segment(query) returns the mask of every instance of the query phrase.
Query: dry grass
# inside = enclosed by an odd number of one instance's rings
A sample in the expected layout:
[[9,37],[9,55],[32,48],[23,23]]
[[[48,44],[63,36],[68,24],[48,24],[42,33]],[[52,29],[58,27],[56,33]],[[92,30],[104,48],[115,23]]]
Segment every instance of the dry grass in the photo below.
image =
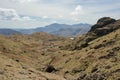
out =
[[[43,80],[47,78],[57,80],[63,80],[65,79],[59,76],[63,76],[66,77],[67,80],[73,80],[79,77],[84,73],[86,76],[90,76],[95,74],[98,73],[103,76],[104,74],[104,79],[111,80],[115,80],[120,79],[119,74],[120,76],[120,49],[118,49],[120,46],[120,29],[118,29],[106,35],[102,36],[99,37],[89,42],[88,41],[88,45],[80,49],[75,49],[77,44],[77,47],[81,46],[87,38],[95,37],[95,34],[92,34],[92,36],[90,36],[91,34],[87,36],[86,35],[78,37],[76,37],[75,41],[72,41],[68,39],[62,37],[58,37],[53,35],[51,35],[44,33],[37,33],[30,35],[15,35],[7,37],[1,35],[0,38],[0,55],[3,56],[1,55],[7,56],[5,60],[1,57],[0,58],[1,64],[0,62],[1,68],[0,66],[1,70],[3,68],[5,64],[2,63],[2,61],[5,61],[6,64],[10,64],[8,63],[15,65],[12,69],[13,69],[13,72],[15,72],[17,74],[18,71],[22,71],[24,69],[21,69],[21,65],[26,65],[38,70],[32,70],[42,75],[39,76],[39,75],[35,73],[30,73],[34,75],[33,77],[36,77],[36,80],[41,79],[40,77],[42,76]],[[52,73],[48,73],[40,72],[38,71],[44,71],[44,68],[48,65],[53,65],[56,69],[57,71]],[[23,75],[24,79],[20,77],[21,77],[22,73],[20,73],[19,78],[17,75],[13,76],[15,78],[17,77],[18,79],[23,80],[34,80],[32,77],[31,79],[26,78],[30,75],[24,76]],[[66,47],[68,47],[73,50],[69,51],[64,49],[65,50],[61,50],[59,47],[69,43],[70,43],[70,45]],[[14,74],[10,72],[6,75],[12,74]],[[15,61],[19,61],[19,64],[18,62],[16,63]],[[26,71],[25,69],[25,73],[30,71]],[[59,75],[52,74],[55,73]],[[4,78],[2,77],[4,76],[0,77],[0,78]],[[0,72],[1,74],[3,73],[1,72]],[[114,25],[116,24],[111,24]]]

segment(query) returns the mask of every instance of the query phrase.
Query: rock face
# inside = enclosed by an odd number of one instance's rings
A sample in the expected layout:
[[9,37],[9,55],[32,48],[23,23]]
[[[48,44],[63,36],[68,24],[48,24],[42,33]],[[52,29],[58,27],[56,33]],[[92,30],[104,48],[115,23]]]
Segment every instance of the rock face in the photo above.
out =
[[104,17],[100,19],[99,19],[96,24],[92,26],[90,30],[87,34],[86,36],[94,36],[96,38],[103,36],[119,28],[120,28],[120,20],[116,20],[112,18],[108,17]]
[[109,24],[111,24],[115,22],[116,20],[109,17],[104,17],[100,19],[96,22],[98,23],[92,26],[90,31],[89,32],[95,31],[97,28],[102,28]]
[[[115,19],[109,17],[104,17],[98,20],[96,24],[92,26],[88,34],[93,33],[95,34],[94,36],[96,36],[96,38],[105,35],[119,28],[120,28],[120,24],[119,23],[120,23],[120,20],[115,20]],[[93,36],[93,35],[92,36]]]

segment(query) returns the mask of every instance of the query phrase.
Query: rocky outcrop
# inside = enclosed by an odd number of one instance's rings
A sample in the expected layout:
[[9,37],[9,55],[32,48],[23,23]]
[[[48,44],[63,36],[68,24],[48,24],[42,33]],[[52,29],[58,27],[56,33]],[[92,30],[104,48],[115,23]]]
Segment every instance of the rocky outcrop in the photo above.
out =
[[[87,42],[89,42],[97,38],[98,38],[105,35],[110,33],[118,29],[118,28],[120,28],[120,20],[115,20],[116,19],[110,18],[110,17],[104,17],[98,20],[96,24],[91,27],[91,30],[86,34],[86,37],[85,36]],[[86,37],[87,37],[87,38]]]
[[111,24],[115,22],[116,20],[112,18],[108,17],[104,17],[100,19],[99,19],[96,24],[92,26],[91,30],[88,32],[93,32],[94,31],[98,28],[102,28],[109,24]]
[[96,36],[96,38],[107,34],[119,28],[120,28],[120,23],[119,25],[120,21],[120,20],[116,20],[112,18],[108,17],[104,17],[100,19],[99,19],[96,24],[91,27],[91,29],[88,34],[90,33],[94,33]]

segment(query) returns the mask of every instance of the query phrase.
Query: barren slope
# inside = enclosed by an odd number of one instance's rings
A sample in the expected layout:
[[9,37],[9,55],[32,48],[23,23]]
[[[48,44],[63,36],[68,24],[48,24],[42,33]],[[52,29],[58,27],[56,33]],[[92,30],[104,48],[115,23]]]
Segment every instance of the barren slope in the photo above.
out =
[[[64,79],[62,77],[66,78],[66,80],[120,80],[120,34],[120,20],[116,20],[108,17],[104,17],[99,20],[96,24],[92,26],[91,30],[86,34],[82,36],[75,37],[75,39],[73,40],[67,39],[62,37],[58,37],[53,35],[51,35],[44,33],[37,33],[30,35],[15,35],[7,37],[3,36],[0,36],[0,55],[2,56],[6,56],[6,58],[4,61],[8,60],[12,61],[14,65],[20,65],[17,67],[18,66],[12,66],[13,68],[12,67],[13,72],[19,75],[19,70],[26,72],[24,73],[29,73],[29,68],[25,69],[25,70],[21,68],[23,64],[33,69],[33,72],[29,74],[27,74],[28,78],[30,74],[33,74],[38,80],[42,78],[39,78],[39,77],[55,79],[56,80],[60,80]],[[0,57],[1,65],[3,65],[2,61],[3,59],[4,58]],[[3,70],[4,66],[1,66],[1,70]],[[13,74],[14,73],[8,72],[9,75]],[[22,76],[26,78],[25,80],[27,80],[26,76],[26,75]],[[20,79],[19,77],[17,78],[14,76],[15,79]],[[11,68],[11,66],[10,65],[6,66]],[[7,62],[11,64],[13,64],[11,62]],[[15,72],[14,70],[15,67]],[[35,79],[30,79],[33,80]]]

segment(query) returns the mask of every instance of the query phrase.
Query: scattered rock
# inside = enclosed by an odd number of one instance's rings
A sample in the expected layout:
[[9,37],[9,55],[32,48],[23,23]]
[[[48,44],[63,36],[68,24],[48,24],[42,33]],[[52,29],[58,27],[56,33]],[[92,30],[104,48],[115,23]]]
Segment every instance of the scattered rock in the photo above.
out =
[[19,74],[26,75],[29,73],[23,72],[19,72]]
[[110,61],[112,62],[116,62],[118,59],[115,57],[113,57],[113,59],[112,57]]
[[120,74],[120,69],[116,69],[116,70],[111,73],[114,73],[119,72]]
[[110,52],[106,55],[102,56],[100,56],[99,59],[107,59],[115,57],[116,55],[113,50],[110,50],[106,52]]
[[17,62],[21,62],[20,61],[16,59],[15,61]]
[[88,45],[87,41],[86,43],[82,44],[81,45],[82,48],[84,48],[88,46]]
[[8,67],[12,67],[12,65],[8,65],[10,64],[6,65]]
[[93,68],[91,72],[92,73],[96,72],[98,69],[97,68]]
[[72,73],[76,74],[74,73],[79,73],[84,71],[88,68],[89,64],[90,63],[84,62],[86,63],[83,63],[80,67],[76,68],[75,67],[72,71]]
[[69,59],[64,62],[67,63],[72,59],[70,57]]
[[46,65],[45,72],[46,72],[50,73],[56,71],[56,70],[52,65],[48,65],[47,67]]
[[79,77],[79,78],[76,79],[78,80],[82,80],[86,77],[86,73],[82,72],[81,73]]
[[99,73],[95,73],[90,75],[89,75],[84,78],[84,80],[105,80],[105,76]]
[[109,66],[105,66],[105,69],[110,69],[112,67],[108,65]]
[[120,46],[116,46],[118,47],[115,47],[111,50],[115,51],[119,51],[120,50]]
[[3,75],[4,73],[4,71],[0,70],[0,75]]
[[107,42],[106,41],[105,45],[112,45],[116,42],[113,40],[111,40]]
[[27,67],[26,66],[22,66],[23,69],[27,69]]
[[104,45],[102,44],[98,44],[100,45],[96,45],[94,48],[94,49],[98,49],[102,47]]
[[106,51],[110,54],[107,55],[112,56],[113,56],[114,52],[115,51],[111,49],[111,50]]

